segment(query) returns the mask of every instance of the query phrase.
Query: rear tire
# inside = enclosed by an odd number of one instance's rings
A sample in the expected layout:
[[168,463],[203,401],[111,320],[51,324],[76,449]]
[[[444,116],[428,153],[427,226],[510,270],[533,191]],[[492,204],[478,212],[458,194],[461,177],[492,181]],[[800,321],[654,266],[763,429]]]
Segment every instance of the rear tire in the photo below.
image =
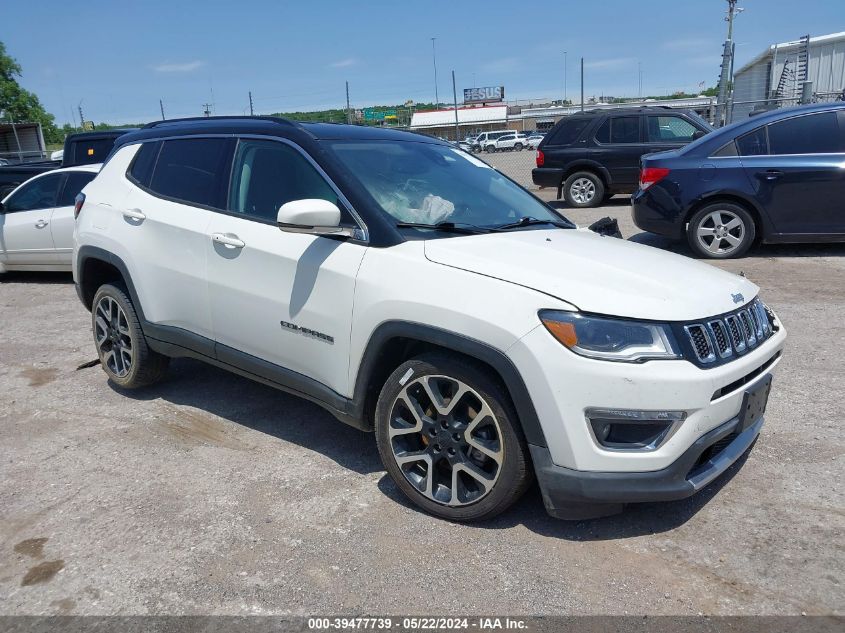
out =
[[516,416],[504,387],[490,377],[484,368],[467,359],[440,353],[425,354],[401,364],[386,381],[379,396],[375,416],[376,441],[383,464],[396,485],[412,502],[427,512],[450,521],[472,521],[492,518],[507,509],[526,491],[532,476],[526,443]]
[[127,389],[135,389],[150,385],[160,380],[163,376],[169,363],[169,358],[150,349],[143,334],[135,309],[124,288],[117,285],[107,284],[100,287],[95,294],[92,305],[92,324],[95,343],[102,367],[110,380],[119,387]]
[[582,171],[580,172],[575,172],[566,179],[563,187],[565,200],[571,206],[577,208],[590,208],[598,206],[603,199],[605,192],[605,188],[603,182],[594,172]]
[[516,151],[520,151],[523,149],[523,145],[520,143],[516,143],[514,147],[514,148]]
[[741,257],[747,253],[754,241],[756,234],[755,222],[746,209],[739,205],[729,202],[715,202],[702,208],[693,215],[687,227],[687,240],[694,253],[701,257],[713,259],[725,259]]

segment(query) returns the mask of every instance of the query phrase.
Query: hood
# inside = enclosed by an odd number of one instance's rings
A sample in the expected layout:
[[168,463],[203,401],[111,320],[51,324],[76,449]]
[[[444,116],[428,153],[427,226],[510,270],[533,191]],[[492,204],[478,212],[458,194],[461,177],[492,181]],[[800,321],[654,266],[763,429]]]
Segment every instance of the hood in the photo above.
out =
[[[425,241],[425,254],[430,261],[531,288],[569,303],[585,312],[661,321],[687,321],[728,312],[753,299],[760,289],[749,280],[695,260],[652,247],[614,238],[600,236],[585,230],[526,230],[431,240]],[[739,293],[743,299],[734,300]]]

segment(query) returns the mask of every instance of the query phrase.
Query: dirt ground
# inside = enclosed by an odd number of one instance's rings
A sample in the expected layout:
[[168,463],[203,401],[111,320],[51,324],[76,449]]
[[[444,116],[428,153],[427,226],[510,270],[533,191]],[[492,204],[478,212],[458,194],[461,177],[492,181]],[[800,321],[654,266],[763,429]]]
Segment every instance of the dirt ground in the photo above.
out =
[[[789,330],[788,348],[775,380],[762,435],[748,457],[699,495],[681,502],[635,506],[615,517],[569,524],[547,517],[536,489],[503,516],[483,524],[455,525],[428,516],[409,506],[383,472],[372,437],[343,425],[314,405],[192,360],[175,360],[164,383],[139,392],[124,393],[111,386],[99,366],[83,367],[95,357],[89,315],[76,298],[70,274],[6,274],[0,285],[0,614],[490,614],[843,614],[843,421],[845,392],[845,246],[760,247],[745,259],[717,265],[752,278]],[[619,218],[624,237],[688,254],[686,248],[638,233],[631,223],[627,198],[618,198],[602,209],[563,212],[585,225],[605,215]]]

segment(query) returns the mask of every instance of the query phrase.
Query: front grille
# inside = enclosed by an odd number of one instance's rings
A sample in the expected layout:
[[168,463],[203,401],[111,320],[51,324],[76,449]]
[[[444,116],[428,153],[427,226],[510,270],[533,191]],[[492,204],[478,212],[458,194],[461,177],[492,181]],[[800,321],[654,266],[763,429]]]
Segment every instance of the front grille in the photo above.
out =
[[711,364],[717,360],[726,361],[743,354],[757,347],[774,333],[773,318],[759,299],[755,299],[751,304],[739,310],[699,323],[691,323],[684,326],[684,332],[699,364]]

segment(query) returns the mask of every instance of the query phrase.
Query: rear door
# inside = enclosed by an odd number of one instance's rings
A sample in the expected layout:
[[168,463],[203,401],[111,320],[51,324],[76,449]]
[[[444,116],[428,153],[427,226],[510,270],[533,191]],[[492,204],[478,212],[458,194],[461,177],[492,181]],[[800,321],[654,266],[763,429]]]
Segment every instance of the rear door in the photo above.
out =
[[641,125],[642,116],[638,115],[609,116],[596,130],[593,141],[593,146],[589,152],[589,157],[602,165],[609,171],[614,189],[621,186],[623,189],[633,191],[638,183],[639,171],[639,160],[641,155],[646,152],[645,145],[642,140]]
[[130,166],[128,177],[136,184],[122,204],[119,231],[126,234],[126,243],[132,244],[132,273],[140,278],[135,283],[146,321],[164,327],[152,332],[154,337],[186,346],[206,355],[213,356],[213,334],[209,304],[206,262],[209,241],[208,226],[217,209],[224,209],[234,140],[230,138],[208,138],[196,137],[145,143]]
[[50,227],[50,222],[59,190],[65,178],[64,173],[52,173],[32,179],[25,183],[6,199],[0,221],[0,263],[16,266],[51,266],[57,263]]
[[743,166],[760,203],[766,210],[777,234],[796,236],[818,234],[845,234],[845,124],[845,111],[839,110],[801,115],[772,123],[737,140]]
[[50,230],[54,246],[56,258],[60,264],[70,266],[72,257],[74,221],[73,209],[76,195],[96,176],[96,172],[86,171],[71,171],[65,173],[65,179],[58,196],[58,200],[52,212],[50,220]]

